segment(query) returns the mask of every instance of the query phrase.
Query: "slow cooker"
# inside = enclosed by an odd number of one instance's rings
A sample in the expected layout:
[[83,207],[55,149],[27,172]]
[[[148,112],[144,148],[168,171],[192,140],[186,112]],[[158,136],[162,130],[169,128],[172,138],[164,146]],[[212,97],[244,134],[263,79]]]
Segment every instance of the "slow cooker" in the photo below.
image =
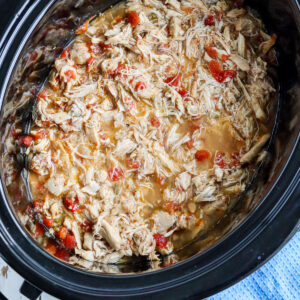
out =
[[[0,254],[27,281],[22,289],[23,293],[37,296],[40,289],[63,299],[149,298],[153,299],[167,297],[174,299],[198,299],[207,297],[237,282],[258,268],[275,254],[293,235],[299,229],[300,204],[300,144],[299,140],[300,116],[300,6],[297,0],[249,0],[244,3],[263,19],[268,31],[277,34],[276,52],[278,61],[272,75],[277,85],[277,108],[274,114],[274,125],[266,161],[259,166],[256,176],[248,190],[227,216],[221,220],[214,230],[215,239],[201,237],[177,253],[181,260],[168,268],[163,262],[157,267],[148,262],[137,260],[125,266],[100,267],[92,272],[65,263],[54,258],[39,247],[28,234],[18,221],[5,187],[1,173],[0,196]],[[11,107],[25,113],[30,103],[20,104],[24,91],[30,91],[33,97],[44,81],[54,60],[74,35],[74,30],[85,20],[117,3],[117,0],[1,0],[0,59],[1,138],[3,135],[9,112],[3,108],[6,103],[11,102]],[[36,64],[28,63],[31,53],[38,47],[44,50],[42,59]]]

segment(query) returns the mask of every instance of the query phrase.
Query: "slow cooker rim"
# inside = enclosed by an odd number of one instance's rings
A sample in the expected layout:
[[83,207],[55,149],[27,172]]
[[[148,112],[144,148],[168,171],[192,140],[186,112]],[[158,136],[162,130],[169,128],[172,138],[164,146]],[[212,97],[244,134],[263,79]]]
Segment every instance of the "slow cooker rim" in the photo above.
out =
[[[293,150],[290,155],[289,161],[286,163],[285,167],[282,171],[276,182],[278,182],[281,177],[283,172],[285,171],[286,167],[290,161],[292,155],[294,154],[295,148],[298,145],[296,144]],[[131,277],[137,277],[138,275],[145,276],[146,276],[151,273],[156,273],[160,271],[154,271],[156,272],[145,273],[133,275],[128,275]],[[173,269],[177,268],[180,263],[174,266],[164,270],[161,270],[161,272],[166,272]],[[259,205],[251,214],[251,215],[247,217],[247,219],[261,206]],[[2,197],[6,198],[3,193],[2,186],[1,187],[1,191]],[[53,1],[47,3],[49,3],[49,6],[53,4],[55,2]],[[193,257],[189,259],[190,260],[192,261],[196,258],[194,257]],[[41,2],[43,1],[38,1],[37,0],[36,5]],[[187,261],[182,262],[182,264],[185,264],[188,260],[185,260]],[[103,277],[104,275],[105,274],[100,274],[100,277]],[[115,275],[110,275],[109,278],[113,278],[111,277]],[[127,275],[122,275],[121,278],[125,278],[123,277]],[[238,227],[234,229],[237,230],[240,228]],[[228,235],[227,235],[225,239],[228,239],[226,238],[230,236]],[[271,192],[273,188],[269,191],[269,193]],[[265,200],[262,200],[260,204],[264,201]],[[264,199],[267,198],[268,195],[266,195],[266,197]],[[239,225],[241,226],[244,222],[241,222],[243,223]],[[117,277],[120,278],[119,274]],[[211,248],[207,250],[205,251],[207,251],[211,249]],[[92,273],[88,273],[89,275]],[[47,2],[45,1],[44,1],[45,3]],[[42,250],[41,250],[41,251],[45,252]]]

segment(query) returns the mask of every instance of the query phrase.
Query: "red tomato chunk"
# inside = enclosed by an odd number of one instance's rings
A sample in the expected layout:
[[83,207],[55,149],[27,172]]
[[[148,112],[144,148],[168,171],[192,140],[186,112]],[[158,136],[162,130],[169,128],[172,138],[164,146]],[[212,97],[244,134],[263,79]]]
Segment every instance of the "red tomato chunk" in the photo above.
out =
[[201,150],[203,149],[199,150],[195,153],[195,159],[200,162],[205,160],[209,158],[210,157],[210,153],[206,150]]
[[76,246],[76,242],[75,238],[73,234],[67,234],[66,239],[65,237],[64,243],[65,247],[70,250],[74,250],[74,249]]
[[62,227],[61,227],[57,233],[56,234],[56,235],[59,239],[64,240],[66,237],[68,233],[68,229],[64,226]]
[[86,232],[92,232],[93,228],[93,223],[87,220],[85,220],[80,226],[82,227],[80,228]]
[[224,168],[225,166],[224,157],[224,153],[218,152],[217,153],[215,157],[215,161],[217,165],[221,168]]
[[66,249],[60,248],[56,250],[55,255],[58,258],[62,260],[67,261],[69,260],[70,254]]
[[152,117],[150,121],[151,125],[154,127],[158,128],[160,126],[160,122],[158,118],[156,117]]
[[54,224],[53,219],[49,218],[44,218],[43,221],[44,225],[50,228],[54,226]]
[[141,81],[140,81],[136,83],[135,89],[136,91],[139,90],[143,90],[147,87],[145,83]]
[[38,237],[39,237],[44,235],[44,230],[43,226],[39,223],[36,224],[35,236]]
[[34,139],[30,136],[20,136],[18,139],[18,144],[21,146],[29,147],[33,140]]
[[156,242],[157,247],[162,248],[160,249],[166,248],[167,242],[168,244],[168,238],[166,238],[166,237],[162,235],[157,233],[158,234],[154,234],[153,236]]
[[109,178],[113,181],[117,181],[123,176],[123,172],[121,168],[115,167],[113,168],[112,168],[108,170],[108,174]]
[[130,12],[129,12],[127,16],[128,20],[132,27],[136,27],[139,24],[140,20],[139,15],[136,13],[138,12],[132,11]]
[[54,255],[57,249],[57,248],[53,241],[48,241],[48,242],[45,248],[47,252],[48,252],[53,255]]
[[76,79],[76,76],[73,70],[67,70],[64,74],[66,78],[66,79],[68,82],[72,80],[70,79]]
[[221,83],[222,82],[227,78],[232,78],[236,76],[236,71],[232,70],[222,70],[220,66],[219,62],[215,61],[216,60],[211,60],[209,63],[209,69],[211,74],[214,78],[217,81]]
[[72,198],[66,197],[63,202],[64,202],[64,205],[69,211],[74,212],[78,210],[79,208],[78,206]]
[[204,24],[207,26],[211,26],[215,25],[215,23],[214,16],[209,16],[204,20]]

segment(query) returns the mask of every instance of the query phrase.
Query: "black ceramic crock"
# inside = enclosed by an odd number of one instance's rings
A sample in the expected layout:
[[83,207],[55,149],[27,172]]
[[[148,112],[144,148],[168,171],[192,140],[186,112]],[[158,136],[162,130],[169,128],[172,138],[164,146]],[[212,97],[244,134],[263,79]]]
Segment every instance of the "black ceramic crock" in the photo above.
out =
[[[277,74],[275,79],[278,87],[278,99],[277,112],[274,116],[275,123],[272,139],[268,147],[269,155],[268,163],[261,167],[254,182],[254,197],[249,205],[246,195],[223,223],[218,224],[223,230],[218,231],[220,239],[206,250],[200,240],[181,252],[181,261],[174,265],[156,270],[148,270],[149,266],[138,262],[125,269],[126,274],[114,274],[107,272],[89,272],[66,264],[54,258],[40,248],[19,224],[12,208],[2,180],[0,186],[0,253],[7,263],[26,279],[27,283],[23,286],[22,291],[28,294],[28,283],[37,288],[35,296],[39,293],[37,289],[43,290],[62,299],[136,298],[199,299],[209,296],[237,282],[258,268],[275,254],[293,235],[299,228],[300,207],[299,203],[300,191],[300,145],[299,141],[300,115],[300,7],[296,0],[250,0],[245,3],[256,11],[264,21],[269,32],[275,32],[278,37],[276,49],[278,58]],[[66,1],[44,0],[0,0],[1,19],[0,24],[0,93],[1,115],[1,136],[5,127],[4,104],[10,101],[18,101],[22,92],[19,86],[22,80],[38,86],[42,83],[43,77],[35,78],[30,71],[37,71],[45,77],[54,58],[71,38],[75,28],[88,17],[104,10],[119,1],[100,0]],[[33,49],[44,44],[53,49],[46,62],[33,66],[33,70],[27,70],[24,62]],[[47,35],[51,29],[54,34],[51,39]],[[55,36],[55,30],[60,31],[61,36]],[[72,12],[73,19],[68,18]]]

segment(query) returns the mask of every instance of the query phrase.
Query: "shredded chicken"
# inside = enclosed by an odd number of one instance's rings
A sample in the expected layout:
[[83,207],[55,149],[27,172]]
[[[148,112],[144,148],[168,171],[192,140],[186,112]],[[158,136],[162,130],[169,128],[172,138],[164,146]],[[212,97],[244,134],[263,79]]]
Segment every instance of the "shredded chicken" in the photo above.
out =
[[[190,238],[212,225],[209,216],[226,212],[227,205],[243,191],[250,180],[254,162],[270,137],[267,127],[269,98],[274,89],[267,75],[267,64],[263,58],[274,44],[277,37],[264,34],[262,24],[256,21],[245,8],[236,9],[230,1],[130,0],[117,9],[123,14],[114,18],[110,10],[79,28],[75,40],[55,62],[48,82],[38,96],[34,124],[28,140],[15,130],[13,134],[18,137],[7,139],[6,146],[11,154],[15,145],[24,143],[30,156],[30,180],[34,198],[44,217],[53,221],[44,224],[54,230],[66,247],[85,260],[116,264],[123,256],[142,255],[156,261],[158,253],[169,254],[181,244],[177,242],[188,232]],[[6,174],[6,183],[13,184],[13,173],[10,169]],[[30,223],[25,211],[21,219]],[[256,36],[265,38],[258,45]],[[61,258],[61,248],[54,254]],[[177,241],[173,237],[176,232]]]

